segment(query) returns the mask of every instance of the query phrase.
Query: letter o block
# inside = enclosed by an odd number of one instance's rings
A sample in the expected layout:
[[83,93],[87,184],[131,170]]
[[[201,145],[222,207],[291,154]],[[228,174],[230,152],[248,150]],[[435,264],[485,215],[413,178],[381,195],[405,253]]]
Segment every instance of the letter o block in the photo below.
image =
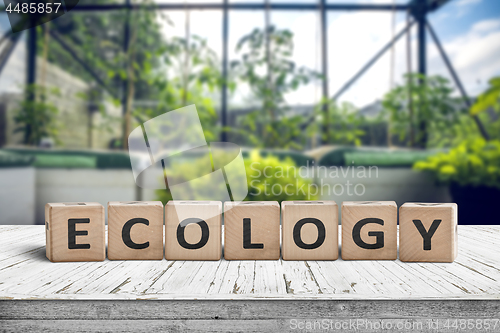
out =
[[105,260],[105,227],[104,208],[101,204],[93,202],[79,202],[77,203],[48,203],[45,207],[46,257],[53,262],[99,261]]
[[165,206],[165,256],[167,260],[220,260],[222,251],[222,240],[221,229],[222,203],[219,201],[169,201]]
[[159,201],[133,201],[131,202],[108,202],[108,260],[163,260],[163,204]]
[[393,201],[371,201],[367,202],[343,202],[341,214],[342,216],[342,242],[341,249],[342,259],[347,260],[393,260],[397,259],[397,204]]
[[280,207],[278,202],[274,201],[251,201],[238,203],[232,202],[224,202],[224,256],[226,260],[278,260],[280,257]]
[[400,208],[400,227],[399,231],[400,237],[400,260],[407,262],[453,262],[458,254],[458,245],[457,222],[458,209],[456,203],[405,203]]
[[338,260],[338,205],[333,201],[285,201],[281,203],[282,211],[282,252],[283,260]]

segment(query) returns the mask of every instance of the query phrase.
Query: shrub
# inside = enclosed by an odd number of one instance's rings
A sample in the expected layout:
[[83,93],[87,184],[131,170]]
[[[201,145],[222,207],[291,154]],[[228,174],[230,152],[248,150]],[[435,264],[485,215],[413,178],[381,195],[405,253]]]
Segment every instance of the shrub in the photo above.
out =
[[480,185],[500,188],[500,140],[485,141],[481,137],[464,141],[456,147],[452,149],[447,153],[440,153],[430,157],[426,160],[415,163],[414,169],[431,173],[436,178],[438,182],[446,184],[456,183],[463,186],[467,185],[480,186]]
[[[317,194],[311,192],[312,179],[303,178],[300,174],[299,170],[305,170],[305,167],[299,169],[294,161],[289,157],[280,160],[278,157],[271,155],[262,156],[258,151],[252,151],[248,158],[244,158],[248,190],[250,191],[244,201],[270,201],[297,200],[313,200],[317,199]],[[206,174],[207,164],[206,158],[196,158],[176,162],[167,168],[168,180],[172,183],[178,184]],[[194,198],[197,200],[214,200],[215,193],[225,193],[229,188],[222,182],[218,188],[206,186],[200,182],[192,182],[185,190],[185,198]],[[164,203],[173,199],[170,190],[156,190],[157,198]]]

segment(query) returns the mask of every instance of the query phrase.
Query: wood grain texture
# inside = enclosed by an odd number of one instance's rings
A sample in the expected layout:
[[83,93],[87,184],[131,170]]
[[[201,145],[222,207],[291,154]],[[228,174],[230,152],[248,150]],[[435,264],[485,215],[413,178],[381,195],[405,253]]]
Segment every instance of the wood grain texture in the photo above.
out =
[[[108,259],[113,260],[159,260],[163,259],[163,204],[159,201],[134,201],[130,202],[108,202]],[[139,248],[133,248],[124,242],[123,233],[124,227],[134,219],[137,223],[133,224],[129,229],[130,241],[138,245],[144,245]]]
[[[218,201],[169,201],[165,207],[165,256],[167,260],[220,260],[222,252],[222,224],[221,220],[222,214],[222,202]],[[177,235],[180,223],[193,218],[206,222],[206,225],[201,226],[196,223],[191,223],[184,227],[184,240],[189,245],[202,245],[203,240],[203,228],[207,228],[208,232],[205,245],[199,248],[187,248],[182,246],[179,242]]]
[[[283,260],[338,260],[338,205],[333,201],[285,201],[281,203],[282,211],[282,254]],[[295,236],[305,244],[298,243],[303,246],[301,248],[294,239]],[[301,221],[305,222],[299,229],[296,224]],[[304,245],[310,245],[316,248],[304,248]],[[298,231],[298,235],[294,235],[294,231]],[[313,224],[319,222],[319,226]],[[310,219],[318,220],[312,222]]]
[[[93,202],[80,202],[78,203],[48,203],[45,207],[45,224],[46,246],[46,255],[49,260],[53,262],[99,261],[105,260],[105,227],[104,208],[101,204]],[[69,235],[70,231],[73,236]]]
[[[381,323],[387,328],[390,324],[392,329],[384,328],[384,332],[416,331],[421,332],[458,332],[454,327],[445,327],[445,320],[451,318],[490,319],[490,332],[499,332],[499,328],[492,329],[500,309],[500,303],[496,301],[483,301],[421,300],[417,301],[399,300],[359,300],[355,301],[343,300],[261,300],[231,301],[203,300],[181,301],[67,301],[63,302],[49,301],[0,301],[0,326],[4,332],[40,332],[44,331],[59,332],[190,332],[197,331],[212,332],[270,332],[325,331],[325,328],[301,329],[297,327],[299,322],[312,324],[325,321],[335,324],[362,320],[361,324],[341,331],[352,330],[358,332],[373,332],[381,330],[366,326],[366,321]],[[411,324],[406,330],[397,329],[398,324]],[[439,323],[437,328],[428,326],[430,321]]]
[[52,264],[45,256],[45,241],[44,226],[0,226],[0,299],[23,300],[174,300],[284,300],[288,301],[329,300],[483,300],[500,300],[500,258],[497,253],[500,240],[500,226],[458,226],[459,254],[453,263],[430,263],[391,261],[345,261],[341,259],[334,261],[238,261],[172,261],[168,260],[146,261],[65,262]]
[[[399,210],[399,222],[400,260],[407,262],[453,262],[458,254],[458,242],[457,221],[458,217],[457,204],[453,203],[404,203]],[[426,235],[430,238],[426,242],[416,225],[426,230],[420,230],[424,233],[435,233]]]
[[[365,201],[353,202],[343,202],[341,210],[342,232],[342,247],[341,252],[343,260],[393,260],[397,259],[397,204],[393,201]],[[360,222],[366,219],[378,219],[379,223],[383,223],[383,225],[371,222],[364,225],[359,232],[353,231]],[[381,247],[375,248],[361,248],[360,243],[371,245],[376,245],[379,241],[380,233],[383,233],[383,243]],[[356,235],[360,236],[360,240],[355,241]]]
[[[276,260],[280,258],[280,207],[278,202],[272,201],[253,202],[252,201],[239,203],[231,202],[224,202],[224,209],[225,239],[224,256],[226,260]],[[251,226],[251,231],[247,235],[252,237],[248,241],[254,244],[261,244],[262,248],[244,248],[244,227],[245,219],[249,219]]]

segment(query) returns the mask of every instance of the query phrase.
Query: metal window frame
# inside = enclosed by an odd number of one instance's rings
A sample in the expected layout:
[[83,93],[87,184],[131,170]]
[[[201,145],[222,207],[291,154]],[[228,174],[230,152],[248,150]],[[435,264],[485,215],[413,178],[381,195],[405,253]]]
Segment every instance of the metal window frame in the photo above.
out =
[[[126,10],[128,18],[130,11],[139,10],[152,10],[156,11],[169,10],[222,10],[223,14],[222,31],[222,69],[221,104],[221,122],[222,126],[221,141],[227,141],[227,133],[225,129],[227,125],[227,82],[229,23],[229,11],[243,10],[304,11],[316,11],[320,14],[321,40],[321,69],[323,77],[322,91],[323,99],[328,98],[328,53],[327,28],[328,24],[327,13],[333,11],[402,11],[411,13],[417,24],[418,55],[417,57],[419,74],[426,74],[426,38],[427,14],[439,8],[450,0],[410,0],[405,4],[391,4],[329,3],[325,0],[319,0],[315,3],[273,3],[268,1],[260,3],[232,3],[227,0],[211,3],[163,3],[151,5],[144,5],[133,3],[129,0],[125,0],[122,4],[79,4],[71,10],[77,12],[98,12]],[[37,47],[35,28],[30,28],[28,32],[27,45],[28,50],[27,67],[27,85],[33,85],[36,81],[36,61],[34,61]],[[389,48],[393,44],[405,33],[409,33],[409,26],[396,36],[380,51],[335,94],[332,99],[335,100],[369,69]],[[123,49],[127,52],[130,41],[129,22],[127,19],[124,25],[124,42]],[[457,77],[456,83],[462,91],[463,89]],[[125,79],[121,90],[125,90],[127,83]],[[322,130],[326,132],[327,123]],[[89,70],[85,64],[83,64],[84,69]],[[125,100],[125,91],[121,99]],[[127,107],[123,104],[123,113]],[[326,105],[323,112],[328,112]],[[97,83],[102,81],[96,77]],[[96,75],[91,70],[90,75]],[[447,57],[443,51],[442,56]]]

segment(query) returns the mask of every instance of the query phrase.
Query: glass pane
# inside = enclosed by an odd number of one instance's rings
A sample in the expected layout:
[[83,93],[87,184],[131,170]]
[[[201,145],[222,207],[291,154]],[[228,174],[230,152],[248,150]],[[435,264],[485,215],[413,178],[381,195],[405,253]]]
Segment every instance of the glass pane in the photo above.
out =
[[[237,49],[238,44],[241,39],[250,34],[256,29],[260,30],[264,29],[264,11],[229,11],[229,18],[228,62],[231,64],[232,62],[241,60],[242,50]],[[230,94],[228,105],[234,109],[239,109],[251,107],[258,105],[255,100],[255,97],[251,90],[249,85],[235,77],[235,83],[234,92]]]
[[297,69],[301,68],[310,72],[310,82],[299,86],[296,90],[292,90],[285,95],[285,101],[290,105],[307,105],[312,109],[313,105],[321,100],[321,82],[317,75],[321,75],[321,58],[320,35],[320,27],[319,16],[317,12],[309,11],[292,12],[286,11],[273,11],[271,14],[271,23],[280,31],[287,31],[292,33],[293,53],[289,58],[295,65]]
[[[394,28],[392,23],[393,18],[392,13],[380,12],[340,12],[338,13],[328,13],[328,59],[330,96],[334,95],[380,51],[392,38],[393,34],[397,34],[406,24],[404,14],[396,14]],[[358,107],[362,107],[381,99],[394,83],[401,79],[402,74],[406,69],[406,53],[405,39],[401,38],[394,46],[392,50],[388,50],[371,68],[355,81],[353,85],[340,96],[340,101],[349,101]]]
[[[500,21],[498,17],[500,10],[500,1],[451,1],[429,16],[429,20],[469,95],[475,96],[487,89],[489,79],[500,74]],[[430,36],[428,36],[428,65],[429,73],[443,75],[451,81],[451,77]]]

